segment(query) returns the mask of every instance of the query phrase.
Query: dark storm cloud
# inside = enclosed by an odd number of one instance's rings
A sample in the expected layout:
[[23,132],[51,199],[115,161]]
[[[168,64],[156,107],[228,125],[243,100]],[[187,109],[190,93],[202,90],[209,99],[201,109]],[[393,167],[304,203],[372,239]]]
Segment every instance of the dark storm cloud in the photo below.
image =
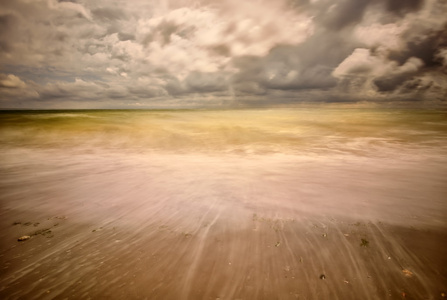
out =
[[334,30],[339,30],[349,25],[355,24],[362,20],[364,12],[366,8],[370,2],[370,0],[346,0],[344,1],[337,1],[334,5],[334,1],[324,1],[324,4],[319,9],[319,14],[317,18],[325,27]]
[[338,66],[352,51],[353,47],[360,45],[360,43],[351,42],[345,39],[343,35],[328,34],[325,30],[318,31],[305,42],[296,46],[278,46],[272,49],[268,55],[262,58],[254,57],[245,57],[237,58],[233,61],[240,71],[236,76],[236,81],[252,81],[257,82],[263,87],[269,89],[300,90],[309,89],[326,89],[336,85],[336,80],[331,74],[334,68]]
[[385,0],[387,10],[396,14],[401,15],[406,13],[413,12],[419,10],[422,6],[424,2],[424,0],[407,0],[403,1],[399,0]]
[[447,48],[447,20],[444,26],[437,30],[430,30],[422,36],[411,36],[411,33],[409,33],[410,36],[404,48],[400,51],[396,51],[390,52],[389,57],[391,60],[395,60],[400,63],[404,63],[408,59],[411,57],[416,57],[422,59],[427,67],[434,67],[441,66],[442,63],[437,56],[438,50],[443,48]]
[[158,43],[163,47],[171,43],[171,39],[174,35],[185,39],[189,39],[193,35],[196,30],[193,26],[189,26],[185,24],[178,24],[174,21],[170,20],[162,20],[159,24],[153,27],[145,36],[142,43],[145,46],[153,42]]
[[265,58],[259,60],[248,57],[244,57],[237,60],[235,64],[240,68],[240,73],[235,76],[234,82],[256,82],[259,86],[268,89],[296,90],[305,89],[326,88],[334,86],[336,83],[335,79],[331,76],[332,69],[326,66],[317,64],[308,67],[304,62],[301,66],[301,62],[295,54],[281,55],[281,53],[287,53],[287,51],[277,51]]
[[10,14],[3,14],[5,15],[0,15],[0,52],[9,52],[12,50],[12,46],[8,42],[8,35],[12,33],[14,29],[14,26],[18,25],[17,24],[17,20],[15,16]]
[[176,97],[200,93],[198,94],[204,93],[202,94],[211,93],[225,91],[228,89],[228,74],[223,74],[219,72],[208,73],[200,72],[190,72],[187,77],[182,80],[180,80],[174,76],[169,75],[165,75],[166,85],[165,83],[164,88],[168,94]]
[[135,35],[131,33],[119,32],[118,33],[118,37],[120,41],[124,41],[135,40]]
[[224,44],[218,44],[209,47],[210,52],[219,56],[224,56],[228,57],[231,56],[231,52],[230,47]]
[[129,87],[128,90],[132,96],[136,96],[137,98],[148,99],[146,98],[151,98],[159,96],[163,96],[164,92],[163,90],[157,87],[147,86],[132,86],[134,87]]
[[[377,87],[380,92],[388,92],[393,91],[405,82],[409,81],[413,79],[412,76],[408,76],[408,74],[398,74],[400,75],[393,76],[389,75],[387,76],[379,77],[373,80],[374,83]],[[407,89],[414,85],[409,84],[411,85],[407,85]]]
[[370,9],[374,9],[378,6],[384,6],[384,13],[382,17],[385,21],[391,17],[386,15],[386,11],[395,15],[401,17],[408,13],[414,12],[422,8],[423,0],[410,0],[406,1],[396,0],[346,0],[336,1],[322,0],[324,1],[319,1],[314,5],[306,5],[310,9],[315,10],[315,13],[317,22],[331,30],[340,30],[347,26],[355,25],[361,22],[366,12]]
[[[402,86],[402,92],[405,93],[411,93],[415,91],[425,91],[429,89],[433,84],[433,82],[424,82],[422,79],[418,78],[413,78],[409,80],[406,80],[404,84]],[[394,85],[393,88],[395,87]]]
[[225,74],[220,73],[216,72],[214,73],[192,72],[186,77],[185,81],[186,85],[191,92],[200,92],[198,93],[207,92],[214,92],[219,91],[226,90],[228,86],[226,82]]
[[303,101],[332,102],[395,99],[437,99],[442,102],[447,94],[447,23],[444,15],[447,8],[447,2],[439,0],[342,0],[338,1],[320,0],[242,1],[233,0],[175,1],[156,2],[140,0],[92,1],[81,0],[65,1],[60,0],[10,1],[0,0],[0,81],[3,94],[0,98],[0,106],[13,107],[16,100],[31,104],[55,101],[72,105],[78,101],[94,106],[96,101],[110,104],[127,102],[150,105],[151,101],[170,100],[180,107],[192,97],[226,103],[250,105],[264,105],[287,104]]
[[162,45],[165,45],[170,43],[171,41],[171,35],[176,32],[178,31],[179,27],[178,25],[172,22],[162,22],[157,28],[161,38]]
[[[266,57],[260,59],[244,58],[234,60],[240,72],[236,75],[237,81],[255,82],[267,89],[294,90],[317,89],[327,89],[336,85],[336,81],[331,73],[355,48],[362,47],[362,43],[352,38],[347,30],[339,31],[348,26],[354,27],[362,20],[367,9],[373,6],[377,9],[377,1],[362,0],[358,1],[349,0],[335,3],[331,1],[320,1],[313,7],[308,1],[302,1],[294,5],[300,9],[305,8],[318,11],[316,18],[319,22],[314,34],[303,43],[296,46],[278,46],[272,49]],[[373,80],[379,92],[393,91],[404,82],[411,79],[414,73],[387,74]],[[408,1],[408,3],[397,3],[393,1],[382,1],[383,9],[394,14],[403,15],[421,9],[422,1]],[[402,66],[411,56],[420,57],[425,60],[422,52],[415,56],[411,51],[412,47],[408,48],[406,58],[402,48],[398,52],[404,59],[400,62]],[[430,51],[427,46],[431,41],[422,39],[420,50],[425,51]],[[362,77],[358,78],[351,77],[350,81],[361,82],[366,80]],[[357,65],[356,70],[368,70],[367,66]],[[431,51],[430,58],[434,57],[435,52]],[[346,84],[346,78],[341,84]],[[432,47],[434,51],[438,47]]]
[[126,15],[121,9],[118,9],[105,7],[103,8],[99,8],[92,10],[92,13],[93,17],[98,19],[102,21],[111,21],[123,19],[127,16]]
[[9,30],[10,30],[14,23],[15,19],[16,18],[12,15],[10,14],[6,14],[4,15],[0,15],[0,33],[3,34]]
[[167,78],[166,81],[165,88],[168,94],[174,97],[185,94],[187,91],[183,83],[177,78],[173,76],[170,76],[170,78]]
[[[409,97],[420,99],[434,97],[442,101],[446,89],[444,75],[439,74],[446,61],[439,55],[446,46],[446,24],[441,12],[446,10],[446,5],[436,1],[426,1],[425,6],[423,1],[385,1],[385,11],[399,17],[394,23],[383,22],[387,17],[377,18],[377,23],[370,26],[370,30],[364,30],[362,34],[372,34],[364,38],[367,44],[357,48],[359,49],[369,50],[369,54],[359,55],[366,52],[355,51],[340,64],[333,74],[339,78],[339,90],[350,91],[356,90],[367,92],[378,92],[378,96],[384,96],[398,98],[400,93],[404,97],[408,98],[409,94],[414,93],[415,97]],[[368,40],[376,42],[368,44]],[[442,79],[436,78],[440,75]]]

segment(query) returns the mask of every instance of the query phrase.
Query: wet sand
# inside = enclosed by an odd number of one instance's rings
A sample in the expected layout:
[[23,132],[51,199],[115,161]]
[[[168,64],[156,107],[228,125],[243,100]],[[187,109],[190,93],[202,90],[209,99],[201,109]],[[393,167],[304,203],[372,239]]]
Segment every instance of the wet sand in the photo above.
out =
[[[220,157],[192,155],[116,155],[102,156],[83,154],[64,160],[62,155],[49,151],[33,152],[33,160],[27,159],[25,153],[4,154],[3,175],[1,180],[0,253],[1,257],[0,298],[9,299],[442,299],[442,293],[447,293],[447,236],[445,187],[438,161],[402,161],[360,158],[354,160],[286,157],[280,155],[251,157],[235,156]],[[17,237],[30,234],[30,240],[18,242]]]

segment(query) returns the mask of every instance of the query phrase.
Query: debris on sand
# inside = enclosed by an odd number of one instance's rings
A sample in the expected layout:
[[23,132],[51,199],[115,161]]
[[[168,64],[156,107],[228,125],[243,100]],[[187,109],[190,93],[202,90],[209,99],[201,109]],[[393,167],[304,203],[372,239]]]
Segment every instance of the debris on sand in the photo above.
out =
[[48,220],[57,219],[61,220],[65,220],[68,218],[65,216],[56,216],[52,217],[46,219]]
[[48,228],[44,229],[43,229],[35,231],[32,235],[31,233],[31,236],[42,235],[44,236],[52,233],[52,231]]
[[94,232],[100,231],[104,228],[102,227],[98,227],[100,228],[94,229],[91,231]]
[[408,277],[412,277],[413,275],[413,273],[407,269],[403,269],[402,271],[405,276]]
[[31,238],[31,236],[30,236],[25,235],[25,236],[20,237],[19,236],[18,241],[25,241]]
[[366,241],[368,240],[362,238],[361,241],[361,242],[360,246],[364,247],[368,247],[369,243],[369,241]]
[[278,241],[275,245],[275,247],[279,247],[280,246],[280,242]]
[[322,280],[326,279],[326,277],[324,274],[320,275],[319,279],[320,278]]
[[186,233],[182,232],[183,236],[188,239],[189,238],[193,237],[192,236],[192,234],[190,233]]
[[257,221],[258,219],[258,217],[256,213],[254,213],[252,219],[253,221]]

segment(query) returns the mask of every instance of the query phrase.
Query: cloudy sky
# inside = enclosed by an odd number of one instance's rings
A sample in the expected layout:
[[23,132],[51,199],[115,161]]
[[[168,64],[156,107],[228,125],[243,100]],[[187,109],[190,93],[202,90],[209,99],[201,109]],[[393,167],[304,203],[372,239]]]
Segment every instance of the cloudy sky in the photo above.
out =
[[301,103],[343,102],[348,103],[420,103],[438,106],[447,103],[447,0],[269,0],[205,0],[201,1],[175,0],[0,0],[0,108],[110,108],[240,106],[291,105]]

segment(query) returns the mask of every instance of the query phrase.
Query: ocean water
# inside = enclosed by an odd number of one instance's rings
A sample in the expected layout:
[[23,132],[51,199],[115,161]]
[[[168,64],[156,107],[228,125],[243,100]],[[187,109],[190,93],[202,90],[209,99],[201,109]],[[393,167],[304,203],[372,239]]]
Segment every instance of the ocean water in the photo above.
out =
[[313,156],[349,155],[373,157],[388,157],[394,154],[401,156],[444,156],[447,152],[447,111],[397,110],[335,109],[273,109],[271,110],[219,110],[213,111],[191,110],[136,110],[36,111],[1,112],[0,117],[0,139],[2,149],[24,148],[33,149],[60,149],[66,151],[91,151],[100,153],[106,151],[145,153],[155,152],[170,153],[195,153],[219,155],[230,154],[283,154]]
[[302,211],[325,215],[349,214],[353,217],[392,221],[414,220],[428,225],[446,226],[447,208],[447,112],[432,110],[351,109],[310,108],[303,109],[225,110],[98,110],[68,111],[3,111],[0,115],[1,198],[3,207],[12,207],[21,203],[24,209],[51,210],[55,201],[69,209],[85,201],[95,201],[102,205],[150,197],[165,203],[194,203],[198,198],[206,205],[207,201],[216,201],[248,215],[259,209],[264,209],[266,214],[284,214]]

